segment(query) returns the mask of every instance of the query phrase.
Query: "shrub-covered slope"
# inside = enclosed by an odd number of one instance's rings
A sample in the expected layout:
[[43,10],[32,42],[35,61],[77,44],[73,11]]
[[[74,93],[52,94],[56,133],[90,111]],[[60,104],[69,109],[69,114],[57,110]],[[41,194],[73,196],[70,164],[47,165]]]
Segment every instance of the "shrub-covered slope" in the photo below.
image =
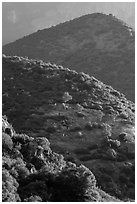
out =
[[66,160],[78,164],[83,164],[93,172],[96,178],[98,186],[103,190],[111,195],[123,200],[134,199],[134,144],[135,146],[134,137],[134,104],[126,99],[124,95],[94,78],[82,73],[78,73],[68,69],[38,60],[31,60],[27,58],[19,57],[9,57],[3,56],[3,114],[7,115],[12,124],[19,133],[24,133],[29,135],[36,140],[42,137],[49,139],[53,151],[63,154]]
[[86,15],[68,22],[46,29],[37,31],[37,32],[23,38],[7,45],[3,47],[3,53],[8,55],[12,55],[27,56],[31,58],[35,58],[40,59],[62,65],[65,67],[70,67],[78,71],[83,71],[88,74],[93,75],[98,79],[125,94],[128,99],[134,101],[135,91],[135,78],[134,80],[135,72],[135,61],[134,57],[135,53],[134,47],[135,41],[135,35],[133,29],[129,27],[115,17],[111,15],[107,15],[99,13],[93,13],[95,14]]
[[73,163],[65,161],[63,156],[55,153],[50,149],[50,144],[48,140],[44,137],[40,137],[34,138],[30,137],[25,134],[17,134],[12,127],[8,122],[6,117],[4,116],[2,120],[2,146],[3,150],[2,189],[2,202],[20,202],[18,201],[26,202],[62,202],[79,202],[88,201],[90,202],[119,201],[119,200],[107,194],[100,189],[96,185],[96,180],[94,175],[89,169],[82,165],[77,166]]

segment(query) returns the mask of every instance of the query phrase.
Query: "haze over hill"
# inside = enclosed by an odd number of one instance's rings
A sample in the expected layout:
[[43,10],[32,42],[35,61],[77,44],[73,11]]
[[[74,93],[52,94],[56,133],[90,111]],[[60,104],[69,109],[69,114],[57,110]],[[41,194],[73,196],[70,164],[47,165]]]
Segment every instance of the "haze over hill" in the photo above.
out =
[[[6,185],[6,178],[10,179],[10,184],[15,188],[8,188],[11,194],[6,191],[4,195],[6,200],[9,195],[12,195],[13,200],[21,196],[22,201],[26,199],[49,201],[73,201],[104,201],[117,201],[114,197],[108,197],[109,194],[123,201],[131,201],[135,199],[135,180],[134,176],[135,170],[135,153],[134,116],[135,108],[133,103],[125,98],[124,95],[99,81],[95,78],[85,74],[74,71],[49,63],[45,63],[41,60],[33,60],[26,58],[14,56],[15,57],[7,57],[3,55],[3,114],[8,116],[10,122],[19,133],[24,133],[31,136],[11,134],[12,137],[5,135],[11,131],[4,131],[3,144],[4,148],[4,188]],[[91,186],[94,177],[87,178],[91,173],[86,173],[78,174],[84,170],[78,166],[82,163],[91,170],[95,176],[98,186],[108,194],[104,194],[97,190],[95,185]],[[64,169],[65,162],[62,157],[49,151],[49,144],[45,138],[49,139],[53,151],[63,154],[66,161],[70,161],[76,163],[78,167],[72,165],[69,169],[72,174],[68,176],[69,171]],[[73,187],[73,181],[83,191],[79,193],[79,188],[75,191]],[[84,175],[84,190],[81,180]],[[65,189],[69,189],[70,197],[68,194]],[[27,169],[31,166],[30,173]],[[54,169],[56,173],[51,175],[49,172],[54,173]],[[59,171],[61,177],[58,178]],[[68,179],[72,179],[70,183]]]
[[68,22],[64,23],[48,29],[40,30],[39,31],[14,42],[7,45],[3,47],[3,53],[11,55],[27,56],[31,58],[41,59],[46,61],[50,61],[54,63],[63,65],[65,67],[69,67],[74,69],[78,71],[78,72],[83,71],[98,78],[100,80],[125,94],[128,99],[134,101],[135,95],[135,47],[134,49],[135,41],[135,34],[132,28],[129,27],[123,22],[111,15],[107,15],[99,13],[93,13],[95,14],[86,15]]
[[135,24],[135,2],[2,2],[2,11],[3,9],[2,15],[3,27],[2,31],[3,35],[3,45],[23,37],[25,35],[33,33],[39,29],[43,29],[60,23],[69,20],[89,13],[100,12],[107,14],[111,13],[120,19],[124,21],[130,26],[134,28]]

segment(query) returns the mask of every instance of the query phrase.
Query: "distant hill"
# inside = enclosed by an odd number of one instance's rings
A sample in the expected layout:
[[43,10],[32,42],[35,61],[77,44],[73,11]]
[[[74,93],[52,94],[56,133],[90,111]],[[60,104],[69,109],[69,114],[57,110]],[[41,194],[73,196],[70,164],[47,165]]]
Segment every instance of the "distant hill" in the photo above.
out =
[[[135,180],[134,175],[135,171],[135,144],[134,125],[135,110],[134,103],[126,99],[124,95],[99,81],[95,78],[85,74],[74,71],[49,63],[45,63],[41,60],[33,60],[21,57],[10,57],[3,56],[3,96],[3,115],[6,115],[16,131],[22,134],[24,133],[33,138],[37,139],[42,137],[46,138],[50,141],[52,150],[60,154],[64,155],[66,161],[74,162],[78,165],[83,164],[91,170],[95,176],[99,187],[110,195],[115,197],[123,201],[129,201],[134,200],[135,192]],[[18,151],[21,151],[22,145],[17,144]],[[41,161],[38,165],[42,165]]]
[[50,28],[48,29],[40,30],[34,33],[7,45],[3,46],[3,53],[8,55],[12,55],[27,56],[31,58],[41,59],[45,61],[63,65],[65,67],[70,67],[79,72],[83,71],[98,78],[98,79],[125,94],[127,98],[133,101],[135,100],[135,47],[134,49],[135,41],[135,34],[132,28],[129,27],[123,22],[111,15],[107,15],[99,13],[94,13],[77,18],[71,21],[66,22]]

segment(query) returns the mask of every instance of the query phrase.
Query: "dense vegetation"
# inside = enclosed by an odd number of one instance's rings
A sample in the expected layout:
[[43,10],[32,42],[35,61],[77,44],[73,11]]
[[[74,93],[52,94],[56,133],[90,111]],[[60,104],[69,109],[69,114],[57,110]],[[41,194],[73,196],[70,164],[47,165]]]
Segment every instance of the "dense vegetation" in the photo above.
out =
[[[11,191],[10,194],[14,194],[13,198],[14,200],[17,192],[17,197],[23,201],[33,200],[56,201],[67,201],[92,200],[94,196],[96,201],[103,198],[96,198],[97,194],[103,193],[102,190],[124,201],[130,200],[134,200],[135,187],[134,180],[134,166],[135,158],[134,147],[135,143],[134,130],[134,104],[126,99],[124,95],[94,78],[83,73],[79,73],[65,68],[41,61],[16,56],[12,57],[3,56],[3,114],[7,115],[13,126],[18,134],[6,130],[3,135],[3,149],[6,154],[6,163],[12,163],[11,167],[6,167],[5,173],[11,181],[13,188],[10,187]],[[97,185],[103,190],[98,189],[98,193],[91,192],[89,198],[85,197],[89,183],[84,183],[82,179],[83,166],[79,167],[82,164],[89,168],[96,178]],[[8,169],[15,165],[18,156],[19,155],[19,165],[23,162],[23,172],[18,179],[18,173],[13,172],[15,180],[13,179],[13,175],[9,174]],[[75,180],[75,171],[69,172],[68,166],[63,168],[60,175],[59,166],[68,165],[66,162],[77,163],[76,170],[80,178]],[[43,169],[47,168],[49,177],[42,181]],[[74,182],[78,182],[78,186],[85,185],[85,187],[73,189]],[[58,173],[54,176],[49,174],[55,168]],[[50,141],[52,150],[58,153],[54,154],[50,151],[48,139]],[[29,171],[36,173],[32,176],[28,171],[27,163],[31,168]],[[34,197],[27,194],[30,190],[26,189],[32,189]],[[41,151],[50,156],[42,157]],[[65,191],[71,187],[70,195]],[[64,196],[60,199],[60,191]],[[62,156],[57,155],[62,154],[65,158],[65,162]],[[43,194],[47,188],[47,195]],[[8,134],[15,135],[9,138]],[[66,186],[71,183],[72,178],[72,186]],[[26,176],[22,180],[22,174]],[[47,185],[52,185],[52,187],[47,187]],[[67,174],[71,175],[68,178]],[[48,197],[52,194],[51,198]],[[46,174],[44,169],[44,175]]]
[[93,75],[98,79],[125,94],[128,99],[134,101],[135,93],[135,48],[134,49],[135,41],[135,35],[133,29],[129,27],[118,19],[111,15],[107,15],[99,13],[93,13],[95,14],[86,15],[68,22],[52,27],[48,29],[40,30],[15,42],[9,44],[3,47],[3,53],[8,55],[12,55],[27,56],[31,58],[41,59],[47,61],[62,65],[65,67],[71,67],[79,72],[84,70],[84,72],[88,74]]
[[2,201],[5,202],[45,202],[62,202],[70,202],[95,201],[99,202],[104,201],[118,201],[118,199],[110,196],[104,192],[97,188],[95,176],[93,174],[89,169],[82,165],[77,166],[73,163],[65,161],[63,156],[55,153],[50,149],[50,144],[48,140],[43,137],[35,138],[35,139],[24,134],[18,134],[14,131],[13,127],[9,124],[6,117],[4,115],[2,123],[2,137],[3,159],[2,184]]

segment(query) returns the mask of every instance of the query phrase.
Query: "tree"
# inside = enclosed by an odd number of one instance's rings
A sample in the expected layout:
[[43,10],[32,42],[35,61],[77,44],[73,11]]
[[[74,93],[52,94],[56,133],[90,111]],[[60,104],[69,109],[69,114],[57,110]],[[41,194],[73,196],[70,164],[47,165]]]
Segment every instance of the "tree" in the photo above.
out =
[[92,174],[90,170],[82,165],[79,167],[75,167],[77,166],[70,167],[68,166],[61,171],[56,178],[54,183],[53,186],[52,196],[51,201],[71,202],[80,202],[85,201],[85,198],[90,197],[90,190],[95,188],[96,182],[94,175]]

